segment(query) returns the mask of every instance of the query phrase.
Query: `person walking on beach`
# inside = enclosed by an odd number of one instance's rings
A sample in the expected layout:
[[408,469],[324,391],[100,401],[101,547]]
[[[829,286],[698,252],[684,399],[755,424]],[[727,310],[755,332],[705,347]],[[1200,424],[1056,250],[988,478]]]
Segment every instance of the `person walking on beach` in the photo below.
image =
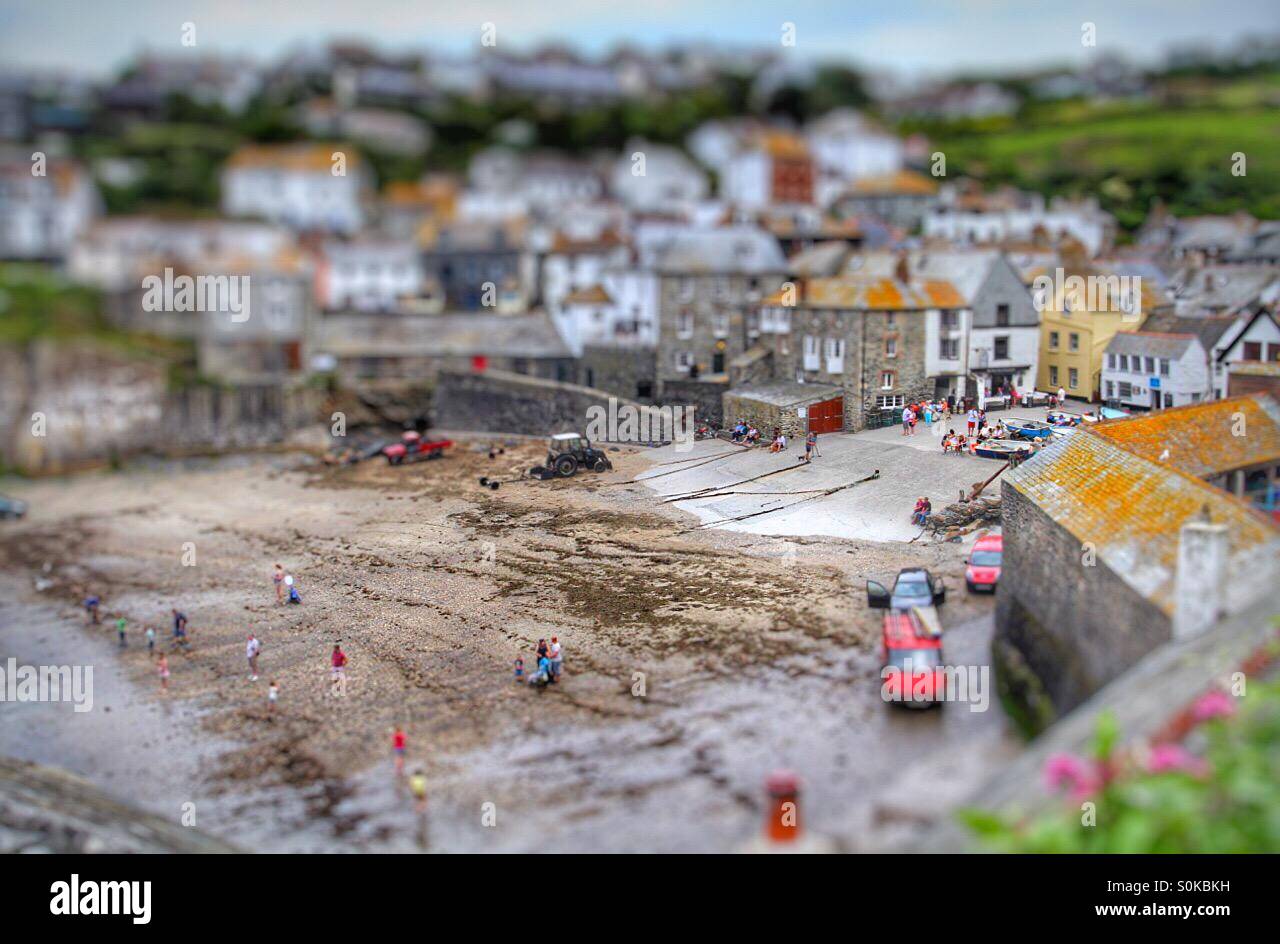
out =
[[401,726],[397,725],[394,729],[392,736],[392,744],[394,756],[395,770],[398,777],[403,775],[404,771],[404,761],[407,742],[407,737]]
[[92,624],[97,626],[100,622],[100,615],[99,611],[100,605],[100,598],[96,595],[90,595],[84,602],[84,606]]
[[415,767],[409,779],[410,792],[414,799],[416,812],[421,816],[425,815],[427,807],[427,784],[425,774],[421,767]]
[[173,622],[173,638],[175,646],[180,646],[185,649],[187,645],[186,637],[187,617],[175,608],[172,610]]
[[118,644],[121,649],[126,648],[126,634],[127,622],[125,616],[121,614],[117,616],[116,622],[116,626],[118,637]]
[[554,683],[557,682],[561,673],[563,661],[562,649],[557,637],[552,637],[548,655],[549,656],[550,682]]
[[159,657],[157,665],[158,676],[159,676],[162,693],[167,695],[170,672],[166,655],[162,653]]
[[548,647],[545,639],[539,639],[537,644],[536,653],[539,660],[547,657],[548,653]]
[[248,637],[246,648],[246,656],[249,667],[249,681],[258,681],[257,663],[258,657],[261,650],[261,644],[256,635],[251,632]]
[[331,653],[331,695],[340,696],[345,692],[345,667],[347,663],[347,655],[342,651],[340,642],[336,642]]
[[517,683],[524,683],[525,677],[524,661],[522,657],[516,657],[514,664],[514,678]]
[[156,632],[153,626],[147,626],[145,630],[145,636],[147,643],[149,657],[154,657],[154,653],[156,640]]
[[276,680],[270,680],[267,692],[268,708],[268,714],[274,714],[275,708],[279,695],[279,686]]
[[967,414],[967,430],[970,437],[974,436],[978,422],[978,414],[977,410],[971,408]]
[[277,563],[272,578],[275,590],[276,601],[278,605],[283,602],[284,596],[284,582],[285,574],[281,564]]
[[817,432],[810,430],[807,434],[805,442],[805,447],[803,461],[807,463],[811,461],[814,456],[820,456],[817,445]]

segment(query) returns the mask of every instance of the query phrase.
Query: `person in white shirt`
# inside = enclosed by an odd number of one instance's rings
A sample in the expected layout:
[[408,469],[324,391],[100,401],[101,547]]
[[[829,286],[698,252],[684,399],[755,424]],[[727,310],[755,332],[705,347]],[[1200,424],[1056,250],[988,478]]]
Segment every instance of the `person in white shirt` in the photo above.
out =
[[1066,393],[1064,388],[1059,387],[1057,394],[1058,406],[1061,407],[1065,402]]
[[261,644],[255,635],[251,633],[248,637],[246,648],[246,655],[250,671],[250,681],[255,681],[258,679],[257,668],[257,661],[261,648]]
[[561,673],[563,657],[562,656],[562,649],[557,637],[552,637],[548,655],[550,666],[550,674],[552,683],[557,681]]

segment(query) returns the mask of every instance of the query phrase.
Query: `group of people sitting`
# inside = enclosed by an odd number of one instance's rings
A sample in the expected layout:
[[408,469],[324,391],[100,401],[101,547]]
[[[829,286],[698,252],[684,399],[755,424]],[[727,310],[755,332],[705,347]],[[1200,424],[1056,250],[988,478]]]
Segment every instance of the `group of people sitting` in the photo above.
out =
[[1004,425],[1003,421],[999,421],[993,426],[985,424],[970,430],[968,434],[958,433],[953,429],[948,430],[942,441],[944,453],[954,453],[958,454],[973,453],[979,445],[989,440],[996,440],[1008,438],[1008,432]]
[[755,426],[747,424],[744,420],[740,419],[731,429],[731,441],[738,443],[744,443],[748,445],[754,445],[760,442],[761,438],[761,433]]
[[926,523],[932,511],[931,501],[926,497],[920,497],[916,503],[912,515],[912,523],[923,527]]

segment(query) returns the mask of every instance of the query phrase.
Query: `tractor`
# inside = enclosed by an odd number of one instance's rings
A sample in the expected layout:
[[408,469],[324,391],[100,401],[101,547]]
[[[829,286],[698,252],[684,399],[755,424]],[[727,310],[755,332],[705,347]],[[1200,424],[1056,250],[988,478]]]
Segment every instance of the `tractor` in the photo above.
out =
[[546,466],[535,466],[528,471],[531,476],[544,480],[556,477],[571,477],[582,467],[597,472],[612,471],[612,464],[602,450],[594,448],[586,437],[577,433],[560,433],[550,437],[546,462]]

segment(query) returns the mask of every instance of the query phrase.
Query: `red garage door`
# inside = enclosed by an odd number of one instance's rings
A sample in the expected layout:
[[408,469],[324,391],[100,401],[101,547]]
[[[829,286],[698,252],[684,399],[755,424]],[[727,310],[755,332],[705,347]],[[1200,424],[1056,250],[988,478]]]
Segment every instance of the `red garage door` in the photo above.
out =
[[808,430],[817,433],[825,433],[843,431],[843,398],[835,398],[830,400],[819,402],[808,406]]

